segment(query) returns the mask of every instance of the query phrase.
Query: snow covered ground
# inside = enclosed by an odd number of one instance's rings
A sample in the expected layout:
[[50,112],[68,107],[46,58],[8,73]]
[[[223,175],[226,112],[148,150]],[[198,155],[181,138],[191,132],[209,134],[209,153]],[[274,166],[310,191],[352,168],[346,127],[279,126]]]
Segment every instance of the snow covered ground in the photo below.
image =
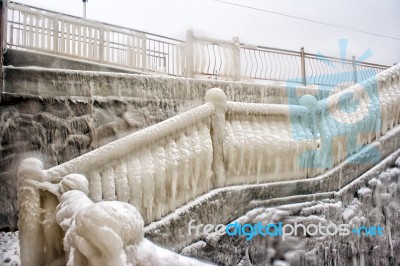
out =
[[19,246],[19,241],[18,232],[0,232],[0,265],[5,266],[15,266],[20,265],[20,260],[19,253],[20,255]]

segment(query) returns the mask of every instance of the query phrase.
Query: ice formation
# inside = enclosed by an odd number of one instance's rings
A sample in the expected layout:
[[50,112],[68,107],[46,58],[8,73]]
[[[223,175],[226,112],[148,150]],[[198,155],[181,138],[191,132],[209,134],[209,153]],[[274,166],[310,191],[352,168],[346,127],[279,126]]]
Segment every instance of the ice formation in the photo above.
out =
[[[324,166],[316,170],[309,167],[302,169],[299,162],[300,155],[308,150],[319,150],[321,160],[327,162],[330,156],[334,157],[333,163],[337,164],[375,138],[398,124],[398,105],[392,96],[399,88],[398,80],[400,64],[380,74],[377,83],[372,79],[361,85],[356,85],[318,102],[313,101],[318,105],[313,109],[308,100],[302,101],[306,106],[286,106],[227,102],[225,94],[219,88],[208,91],[205,104],[157,124],[117,140],[63,164],[44,171],[40,162],[30,159],[21,164],[18,174],[21,212],[21,246],[28,246],[25,242],[28,234],[39,235],[42,219],[41,212],[42,208],[50,213],[54,208],[54,197],[50,196],[48,204],[41,205],[39,188],[43,188],[55,195],[61,194],[57,221],[66,232],[65,246],[73,255],[75,248],[80,250],[72,258],[71,265],[79,264],[84,258],[96,264],[100,261],[106,261],[111,264],[130,262],[129,240],[121,239],[118,246],[108,246],[106,239],[109,235],[122,234],[123,230],[137,230],[132,228],[123,228],[123,223],[115,223],[108,229],[99,232],[99,237],[106,237],[99,243],[101,252],[92,258],[95,242],[86,233],[85,221],[96,216],[97,209],[112,213],[117,205],[126,208],[126,212],[115,214],[121,221],[136,220],[141,215],[145,224],[159,219],[195,197],[216,187],[247,183],[251,184],[284,179],[300,179],[314,175],[328,167]],[[22,261],[39,261],[44,250],[39,248],[35,252],[21,251]],[[349,98],[345,93],[350,93],[360,109],[354,121],[349,114],[353,112]],[[338,147],[328,149],[333,137],[338,137]],[[37,182],[59,183],[59,188],[45,185],[37,186]],[[317,133],[310,117],[316,109]],[[55,238],[42,239],[38,237],[35,241],[51,244]],[[386,96],[379,97],[368,92],[375,89]],[[30,234],[26,229],[28,217],[33,227]],[[301,140],[294,138],[293,127],[296,134],[307,137]],[[310,166],[315,157],[303,158]],[[104,218],[103,223],[113,222]],[[139,245],[148,246],[145,241]],[[33,212],[28,211],[28,205]],[[88,182],[83,181],[87,176]]]
[[161,248],[144,239],[143,219],[134,206],[128,203],[119,201],[107,201],[95,203],[88,197],[89,187],[88,181],[84,176],[77,174],[69,174],[56,184],[39,182],[44,180],[44,174],[43,167],[40,161],[35,159],[27,159],[21,163],[18,173],[20,185],[19,194],[21,202],[20,207],[20,231],[21,261],[23,265],[103,265],[127,266],[142,265],[207,265],[199,261],[184,257]]
[[[15,67],[9,66],[4,68],[5,85],[2,94],[2,102],[5,107],[0,110],[0,147],[3,157],[0,163],[0,191],[5,204],[0,205],[0,227],[16,228],[17,214],[16,182],[14,178],[20,160],[26,158],[24,153],[28,152],[28,157],[39,156],[46,168],[61,164],[117,139],[170,118],[204,103],[204,95],[209,88],[218,87],[224,90],[229,100],[247,102],[274,103],[278,104],[297,103],[298,96],[309,94],[315,95],[321,99],[328,96],[330,92],[313,88],[276,86],[248,83],[190,79],[171,77],[119,74],[85,71],[76,71],[28,67]],[[98,194],[96,199],[100,200],[102,196]]]
[[400,212],[400,170],[397,166],[369,175],[377,177],[366,182],[360,187],[345,193],[347,199],[340,197],[325,200],[283,205],[277,207],[253,209],[235,220],[242,224],[255,224],[259,222],[263,224],[282,222],[286,224],[291,224],[295,222],[307,225],[311,223],[326,226],[331,223],[338,224],[349,224],[351,228],[357,228],[363,225],[368,226],[379,225],[384,228],[384,236],[358,236],[352,233],[344,236],[336,235],[331,236],[327,235],[303,236],[301,232],[297,237],[290,236],[283,242],[281,237],[256,236],[250,242],[245,240],[245,236],[237,237],[222,236],[212,233],[202,239],[184,248],[180,254],[188,256],[194,256],[221,264],[236,265],[247,261],[245,265],[323,265],[327,264],[338,265],[398,265],[400,261],[400,233],[394,229],[400,226],[399,218]]

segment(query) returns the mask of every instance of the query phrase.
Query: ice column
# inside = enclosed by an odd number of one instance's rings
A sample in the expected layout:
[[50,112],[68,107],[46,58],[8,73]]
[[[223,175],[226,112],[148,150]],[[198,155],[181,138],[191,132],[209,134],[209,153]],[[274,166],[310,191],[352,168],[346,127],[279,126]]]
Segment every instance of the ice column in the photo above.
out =
[[21,265],[42,265],[44,256],[44,235],[42,225],[42,210],[40,204],[40,191],[30,181],[42,182],[44,178],[43,165],[41,161],[33,158],[23,160],[18,169],[17,175],[18,179],[18,194],[19,214],[18,229],[19,227]]
[[225,125],[225,113],[227,109],[227,99],[225,94],[220,88],[214,88],[207,91],[205,99],[208,102],[212,103],[215,107],[215,112],[212,118],[211,129],[212,135],[211,133],[213,148],[213,161],[212,168],[214,172],[214,187],[220,187],[224,186],[225,180],[225,171],[224,166],[223,153]]

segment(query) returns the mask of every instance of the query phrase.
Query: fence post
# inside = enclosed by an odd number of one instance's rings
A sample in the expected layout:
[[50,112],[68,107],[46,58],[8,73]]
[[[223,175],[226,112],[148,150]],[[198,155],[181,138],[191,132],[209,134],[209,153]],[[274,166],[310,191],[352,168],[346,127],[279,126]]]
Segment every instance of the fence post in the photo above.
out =
[[186,77],[190,78],[194,77],[193,72],[194,74],[194,37],[193,32],[192,30],[188,30],[186,36],[186,45],[185,49],[186,59]]
[[205,98],[206,102],[212,103],[215,108],[215,112],[212,117],[211,128],[211,135],[213,150],[213,160],[212,167],[214,175],[213,183],[214,187],[223,187],[225,184],[225,172],[223,151],[225,135],[225,115],[227,108],[227,98],[225,94],[220,88],[214,88],[207,91]]
[[[6,46],[6,32],[7,24],[6,13],[7,15],[6,6],[6,0],[0,0],[0,16],[1,14],[0,21],[0,70],[0,95],[2,94],[3,90],[3,73],[2,69],[3,63],[3,57],[4,49]],[[0,97],[0,103],[1,101],[1,97]]]
[[234,37],[233,40],[234,43],[233,48],[233,76],[235,81],[240,81],[241,77],[241,71],[240,52],[240,44],[239,39],[238,37]]
[[58,26],[58,19],[54,18],[52,22],[53,26],[52,24],[53,30],[53,49],[57,54],[58,50],[58,45],[59,43],[58,36],[59,38],[58,33],[59,33]]
[[305,56],[304,47],[301,47],[301,53],[300,51],[301,59],[301,71],[302,79],[302,83],[305,87],[307,85],[306,78],[305,61]]
[[352,59],[353,73],[353,81],[355,85],[357,82],[357,62],[354,55],[353,57],[352,55]]
[[102,27],[99,31],[99,60],[100,62],[104,62],[105,43],[104,41],[105,39],[104,35],[105,33],[103,28]]
[[146,72],[147,68],[147,49],[146,36],[143,32],[142,37],[142,71],[145,72]]

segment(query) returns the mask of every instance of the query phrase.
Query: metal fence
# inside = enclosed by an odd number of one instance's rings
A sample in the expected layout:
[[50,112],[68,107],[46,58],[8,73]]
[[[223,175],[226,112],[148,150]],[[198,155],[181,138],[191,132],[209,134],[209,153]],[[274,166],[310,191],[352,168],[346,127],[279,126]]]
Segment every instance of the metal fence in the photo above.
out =
[[180,75],[179,63],[179,54],[177,44],[182,43],[181,41],[165,37],[89,20],[10,2],[8,6],[8,25],[7,44],[9,48],[32,50],[88,60],[111,65],[120,66],[143,71],[149,71],[162,72],[171,75]]
[[179,40],[95,21],[58,13],[17,3],[8,2],[7,44],[8,48],[30,50],[93,61],[104,64],[127,68],[145,73],[154,72],[177,76],[238,80],[287,81],[307,85],[311,84],[331,86],[345,86],[368,78],[389,67],[388,66],[359,62],[354,59],[350,60],[305,53],[303,48],[299,51],[295,51],[243,44],[236,37],[231,41],[216,40],[208,38],[195,37],[192,31],[188,31],[185,41]]

